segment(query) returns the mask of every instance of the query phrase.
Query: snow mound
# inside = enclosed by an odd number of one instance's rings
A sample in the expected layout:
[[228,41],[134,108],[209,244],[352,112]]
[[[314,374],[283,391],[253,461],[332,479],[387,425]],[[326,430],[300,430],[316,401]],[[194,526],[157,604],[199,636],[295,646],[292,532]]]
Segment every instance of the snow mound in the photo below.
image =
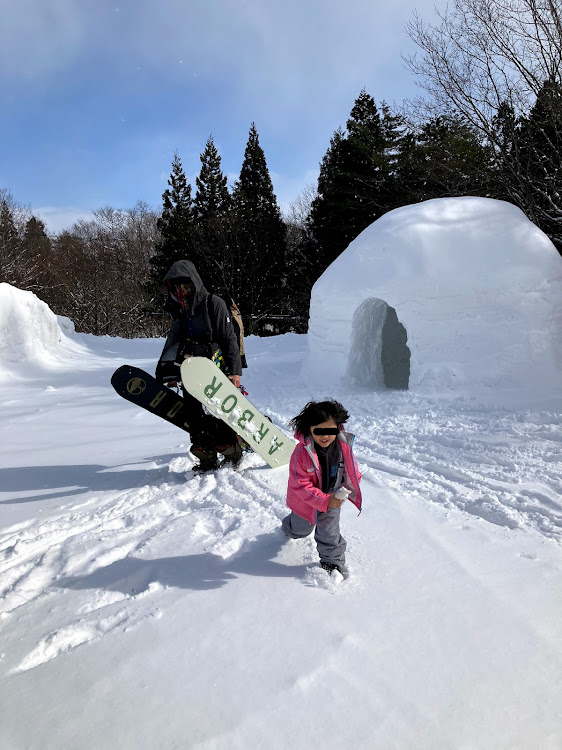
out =
[[0,361],[5,362],[14,362],[19,363],[33,358],[50,350],[60,342],[62,334],[55,315],[47,304],[38,299],[36,295],[31,292],[21,290],[6,283],[0,283]]
[[61,315],[56,315],[57,321],[59,326],[62,331],[66,336],[71,337],[76,333],[75,325],[73,321],[69,318]]
[[304,366],[305,375],[335,381],[347,374],[364,386],[375,388],[386,385],[431,395],[492,396],[494,400],[550,398],[562,396],[562,260],[550,240],[516,207],[502,201],[470,197],[431,200],[389,212],[363,231],[319,278],[312,291],[308,338],[309,354]]

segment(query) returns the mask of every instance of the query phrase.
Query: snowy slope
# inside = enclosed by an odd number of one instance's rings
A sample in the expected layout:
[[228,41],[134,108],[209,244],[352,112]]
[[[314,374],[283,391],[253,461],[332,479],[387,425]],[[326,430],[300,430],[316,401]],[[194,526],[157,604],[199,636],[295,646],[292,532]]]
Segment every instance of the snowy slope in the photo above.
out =
[[357,434],[356,453],[363,474],[364,510],[360,517],[350,503],[341,514],[352,578],[337,586],[317,566],[313,542],[287,542],[280,533],[287,468],[271,470],[255,455],[246,455],[240,470],[194,476],[185,434],[117,397],[108,382],[113,369],[126,361],[152,371],[162,341],[134,341],[65,334],[44,361],[3,362],[0,372],[0,409],[3,439],[0,468],[0,693],[2,750],[184,749],[259,749],[432,750],[439,748],[558,750],[562,745],[562,548],[562,482],[560,413],[521,410],[489,411],[473,402],[421,398],[410,393],[370,392],[341,384],[329,388],[299,377],[307,337],[294,335],[248,340],[249,368],[243,379],[252,400],[283,428],[308,400],[333,395],[353,414],[348,427]]

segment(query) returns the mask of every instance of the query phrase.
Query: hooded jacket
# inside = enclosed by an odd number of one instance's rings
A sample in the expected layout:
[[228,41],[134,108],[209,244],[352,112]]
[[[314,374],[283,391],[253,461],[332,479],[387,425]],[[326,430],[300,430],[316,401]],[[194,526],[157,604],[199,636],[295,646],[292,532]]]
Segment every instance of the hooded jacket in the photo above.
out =
[[242,371],[238,341],[229,312],[224,301],[216,295],[209,295],[193,263],[186,260],[180,260],[172,265],[165,277],[165,281],[190,278],[196,288],[189,308],[180,310],[169,331],[159,362],[159,366],[174,362],[178,363],[182,351],[187,344],[195,344],[191,353],[202,356],[217,348],[221,349],[228,375],[240,375]]
[[[331,493],[325,493],[321,491],[322,481],[321,470],[312,437],[295,434],[299,442],[292,454],[290,462],[287,496],[287,505],[292,511],[312,524],[316,523],[316,512],[327,512],[329,500]],[[359,485],[361,477],[352,449],[354,435],[340,430],[338,436],[343,462],[342,470],[338,474],[338,480],[334,491],[342,485],[351,490],[349,498],[361,511],[362,499]]]

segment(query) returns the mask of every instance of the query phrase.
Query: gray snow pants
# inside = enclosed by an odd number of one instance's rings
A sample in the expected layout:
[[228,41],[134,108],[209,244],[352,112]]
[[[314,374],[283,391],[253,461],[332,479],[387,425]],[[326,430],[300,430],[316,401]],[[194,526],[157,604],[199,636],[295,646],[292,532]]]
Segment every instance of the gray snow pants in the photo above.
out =
[[285,533],[292,539],[303,538],[310,535],[315,527],[315,539],[319,555],[321,561],[341,565],[345,565],[346,540],[341,536],[339,525],[341,508],[329,508],[326,513],[318,512],[316,527],[298,515],[292,512],[282,520],[282,527]]

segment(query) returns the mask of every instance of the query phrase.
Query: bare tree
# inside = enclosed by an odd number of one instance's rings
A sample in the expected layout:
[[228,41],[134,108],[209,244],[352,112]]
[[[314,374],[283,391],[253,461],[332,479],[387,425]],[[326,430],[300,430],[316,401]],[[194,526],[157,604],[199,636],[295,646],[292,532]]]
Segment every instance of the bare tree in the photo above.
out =
[[300,195],[289,205],[289,209],[284,215],[284,219],[286,223],[301,227],[305,226],[309,216],[312,203],[317,196],[317,185],[312,183],[308,183],[304,187]]
[[287,228],[287,283],[290,288],[288,312],[292,319],[292,330],[299,332],[307,332],[311,288],[318,276],[318,264],[315,245],[310,240],[308,225],[312,203],[317,196],[317,188],[315,184],[306,184],[301,193],[290,205],[288,210],[283,217]]
[[457,0],[443,12],[437,10],[438,24],[427,24],[417,14],[407,26],[407,33],[420,49],[419,53],[406,58],[406,63],[430,98],[419,98],[410,103],[410,109],[419,119],[430,115],[455,113],[476,128],[495,151],[498,177],[503,186],[505,197],[516,204],[547,233],[562,253],[562,167],[560,161],[562,140],[562,0]]
[[448,114],[453,109],[493,141],[494,135],[492,123],[502,104],[509,103],[517,116],[527,112],[546,81],[560,81],[562,66],[562,8],[560,0],[457,0],[443,12],[436,10],[439,24],[427,24],[416,14],[406,27],[407,33],[422,52],[405,58],[407,65],[430,96],[430,101],[416,99],[417,105],[433,114]]
[[300,256],[304,250],[304,246],[307,233],[307,225],[313,200],[317,197],[317,189],[316,184],[310,184],[305,185],[300,195],[289,205],[288,210],[284,212],[283,218],[287,228],[287,241],[288,251],[291,258]]
[[150,254],[159,235],[156,227],[157,215],[146,204],[138,202],[133,209],[121,210],[105,207],[94,212],[94,219],[88,221],[82,220],[75,223],[69,232],[62,233],[55,242],[54,260],[57,270],[57,291],[53,290],[56,312],[72,317],[78,330],[100,335],[104,334],[124,336],[161,335],[161,325],[154,322],[147,313],[146,281],[149,273]]

